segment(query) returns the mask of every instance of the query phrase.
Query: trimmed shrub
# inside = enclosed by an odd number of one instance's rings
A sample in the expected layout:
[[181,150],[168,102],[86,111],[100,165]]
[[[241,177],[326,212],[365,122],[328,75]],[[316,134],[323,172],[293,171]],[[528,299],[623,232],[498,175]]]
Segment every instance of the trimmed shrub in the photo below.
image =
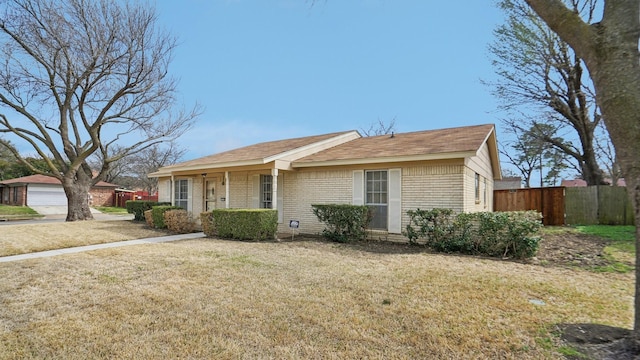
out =
[[126,209],[128,213],[134,214],[134,221],[145,221],[144,211],[151,210],[153,206],[171,205],[165,202],[147,201],[138,201],[130,200],[126,202]]
[[174,233],[182,234],[194,232],[196,227],[195,221],[194,221],[192,216],[186,210],[182,209],[177,209],[173,210],[168,210],[164,212],[164,222],[168,230]]
[[152,211],[152,219],[154,228],[163,229],[167,227],[164,220],[164,215],[165,211],[182,209],[182,207],[176,206],[167,205],[163,206],[155,206],[151,209]]
[[411,231],[407,231],[407,236],[412,244],[416,243],[419,237],[425,238],[427,242],[426,245],[438,251],[449,252],[453,242],[454,229],[452,215],[454,210],[450,209],[435,208],[431,210],[423,210],[419,209],[406,211],[410,218],[410,223],[418,227],[418,232],[414,231],[412,227],[407,227]]
[[152,214],[152,210],[147,210],[145,211],[144,212],[144,217],[146,222],[148,226],[152,228],[154,227]]
[[216,237],[218,236],[215,228],[214,222],[213,213],[209,212],[204,212],[200,214],[201,220],[202,229],[204,233],[207,237]]
[[229,238],[241,240],[258,240],[275,239],[277,230],[277,210],[273,209],[216,209],[211,211],[211,219],[201,215],[203,222],[203,231],[206,227],[205,233],[208,236],[216,236],[224,238]]
[[539,237],[535,235],[541,226],[541,214],[534,211],[518,212],[490,212],[464,213],[453,215],[453,211],[442,209],[422,210],[418,209],[406,212],[410,218],[410,222],[404,233],[412,244],[416,244],[423,238],[424,245],[441,252],[457,252],[467,254],[477,254],[494,257],[528,258],[534,256],[538,249]]
[[337,242],[363,241],[366,237],[366,230],[371,220],[371,216],[370,209],[366,206],[343,204],[323,204],[321,205],[312,205],[313,211],[317,218],[327,226],[323,231],[322,235],[329,240]]

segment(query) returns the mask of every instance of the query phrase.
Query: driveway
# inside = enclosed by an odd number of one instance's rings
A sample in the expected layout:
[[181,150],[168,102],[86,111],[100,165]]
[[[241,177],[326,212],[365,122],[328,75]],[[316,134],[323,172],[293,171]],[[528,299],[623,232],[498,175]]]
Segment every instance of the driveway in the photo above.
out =
[[[20,221],[22,223],[35,223],[58,222],[65,221],[67,213],[67,206],[31,206],[32,209],[45,217],[38,217],[40,218],[13,220],[15,221],[0,221],[0,226],[15,224],[16,221]],[[91,212],[95,220],[109,221],[112,220],[133,220],[134,216],[133,214],[122,214],[120,213],[116,214],[102,213],[96,209],[90,208]]]

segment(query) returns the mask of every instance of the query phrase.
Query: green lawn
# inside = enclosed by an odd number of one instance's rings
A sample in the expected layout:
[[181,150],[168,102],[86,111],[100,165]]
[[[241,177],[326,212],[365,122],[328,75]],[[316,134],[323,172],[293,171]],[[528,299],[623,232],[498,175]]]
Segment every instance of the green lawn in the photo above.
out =
[[103,213],[118,214],[126,214],[127,212],[126,208],[116,207],[96,207],[94,208]]
[[24,206],[12,206],[4,205],[0,204],[0,216],[3,215],[36,215],[39,214],[32,209],[28,207]]

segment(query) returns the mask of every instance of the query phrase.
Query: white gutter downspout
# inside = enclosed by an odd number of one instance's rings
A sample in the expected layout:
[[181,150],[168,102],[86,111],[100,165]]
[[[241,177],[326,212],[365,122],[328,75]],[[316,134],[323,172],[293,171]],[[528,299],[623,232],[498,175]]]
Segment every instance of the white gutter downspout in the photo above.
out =
[[170,184],[170,201],[172,206],[175,206],[175,193],[174,186],[175,188],[174,179],[174,175],[171,175]]

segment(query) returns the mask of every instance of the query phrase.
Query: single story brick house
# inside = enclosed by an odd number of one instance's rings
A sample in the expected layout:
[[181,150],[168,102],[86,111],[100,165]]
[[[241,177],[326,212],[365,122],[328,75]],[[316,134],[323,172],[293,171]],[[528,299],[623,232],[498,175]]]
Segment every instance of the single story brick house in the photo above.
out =
[[320,233],[324,227],[314,216],[311,205],[336,203],[366,205],[375,208],[371,229],[381,237],[398,238],[409,221],[406,211],[411,209],[450,208],[458,212],[493,211],[493,182],[501,177],[498,149],[494,124],[365,137],[361,136],[356,130],[260,143],[164,167],[148,175],[159,179],[159,201],[167,201],[183,207],[195,215],[214,208],[274,208],[278,210],[278,231],[289,231],[289,220],[299,220],[301,233]]
[[[0,181],[0,203],[6,205],[29,206],[67,206],[67,199],[64,190],[60,181],[54,177],[37,174],[23,177]],[[113,206],[115,189],[119,186],[101,181],[91,188],[88,200],[91,206]]]

